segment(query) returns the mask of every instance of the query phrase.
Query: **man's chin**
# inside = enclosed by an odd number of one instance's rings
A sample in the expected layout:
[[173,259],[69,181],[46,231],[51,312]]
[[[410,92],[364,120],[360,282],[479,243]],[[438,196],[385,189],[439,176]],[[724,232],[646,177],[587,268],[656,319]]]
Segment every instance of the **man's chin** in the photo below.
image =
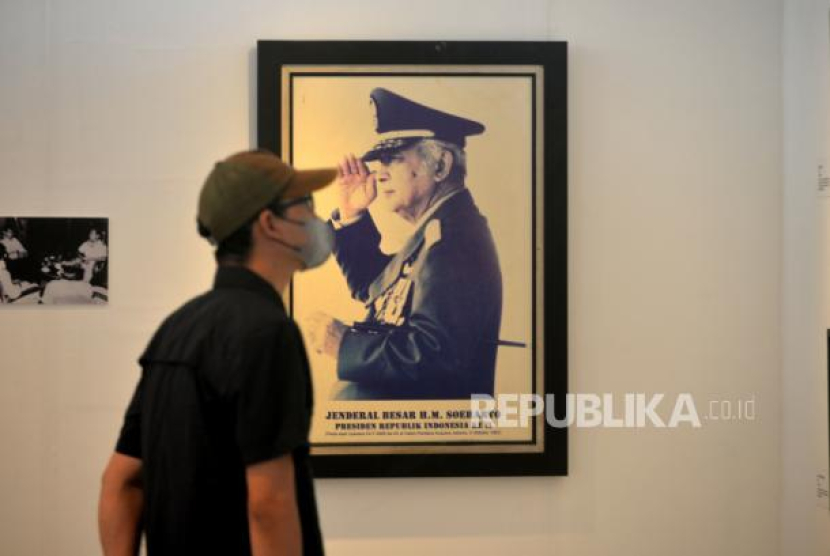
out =
[[392,212],[398,212],[401,208],[400,204],[393,197],[387,196],[381,196],[380,199],[381,207],[386,210]]

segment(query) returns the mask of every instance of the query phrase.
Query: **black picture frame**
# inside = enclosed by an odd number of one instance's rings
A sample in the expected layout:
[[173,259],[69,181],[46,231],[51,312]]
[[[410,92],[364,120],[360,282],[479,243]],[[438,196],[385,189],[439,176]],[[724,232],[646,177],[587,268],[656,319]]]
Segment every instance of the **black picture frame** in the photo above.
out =
[[[542,311],[543,333],[532,342],[544,344],[544,393],[558,400],[556,413],[561,419],[568,390],[568,277],[567,70],[567,44],[563,42],[347,41],[288,41],[260,40],[257,47],[257,145],[292,160],[294,155],[290,145],[283,145],[283,126],[292,124],[285,121],[282,75],[285,66],[411,66],[415,68],[426,66],[531,66],[541,68],[543,160],[543,216],[539,224],[544,240],[543,304],[534,303],[534,311]],[[314,471],[317,477],[420,477],[463,476],[559,476],[568,474],[568,430],[545,425],[543,429],[543,450],[531,453],[490,452],[486,453],[386,453],[335,455],[311,455]],[[536,213],[527,215],[535,221]]]

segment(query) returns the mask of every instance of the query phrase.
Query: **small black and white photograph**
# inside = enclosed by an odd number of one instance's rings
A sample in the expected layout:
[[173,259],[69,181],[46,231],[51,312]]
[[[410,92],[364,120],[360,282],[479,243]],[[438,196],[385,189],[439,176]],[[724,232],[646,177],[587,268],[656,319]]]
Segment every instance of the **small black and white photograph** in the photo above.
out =
[[32,217],[0,217],[0,306],[5,307],[20,305],[79,305],[108,303],[108,218]]

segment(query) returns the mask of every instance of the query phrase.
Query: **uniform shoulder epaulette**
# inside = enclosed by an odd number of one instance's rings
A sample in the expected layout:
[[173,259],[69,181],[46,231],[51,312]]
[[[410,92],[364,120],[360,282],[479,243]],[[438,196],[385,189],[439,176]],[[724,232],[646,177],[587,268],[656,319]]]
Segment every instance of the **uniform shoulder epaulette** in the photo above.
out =
[[424,232],[425,247],[428,248],[440,242],[442,236],[441,223],[439,220],[431,220],[426,226]]

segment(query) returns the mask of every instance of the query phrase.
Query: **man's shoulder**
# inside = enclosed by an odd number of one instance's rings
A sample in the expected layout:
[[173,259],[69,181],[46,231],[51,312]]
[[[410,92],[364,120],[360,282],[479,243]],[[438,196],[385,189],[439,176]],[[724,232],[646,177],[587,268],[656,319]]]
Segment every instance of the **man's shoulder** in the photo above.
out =
[[492,232],[486,219],[477,208],[469,192],[463,190],[441,207],[425,225],[423,229],[423,244],[421,255],[426,257],[426,267],[434,269],[439,266],[452,268],[451,274],[459,275],[482,272],[484,268],[498,267],[495,243]]
[[218,326],[239,329],[259,329],[263,327],[281,326],[290,320],[284,310],[277,304],[265,299],[258,293],[243,289],[229,288],[227,289],[213,289],[194,298],[184,304],[171,315],[171,317],[188,318],[196,318],[202,321],[214,323]]
[[423,231],[424,238],[427,243],[436,246],[440,245],[445,249],[465,249],[475,246],[492,243],[492,233],[486,219],[471,200],[443,207],[425,225]]
[[453,235],[458,235],[471,229],[478,230],[490,230],[486,220],[480,211],[468,189],[463,189],[450,197],[434,213],[430,221],[439,221],[443,230],[449,232]]
[[166,317],[153,336],[142,358],[152,358],[151,354],[157,354],[180,351],[191,355],[185,358],[190,359],[200,352],[225,346],[232,346],[237,340],[258,335],[278,332],[292,322],[285,313],[276,304],[265,301],[255,293],[242,290],[230,290],[214,289],[191,299],[180,306]]

